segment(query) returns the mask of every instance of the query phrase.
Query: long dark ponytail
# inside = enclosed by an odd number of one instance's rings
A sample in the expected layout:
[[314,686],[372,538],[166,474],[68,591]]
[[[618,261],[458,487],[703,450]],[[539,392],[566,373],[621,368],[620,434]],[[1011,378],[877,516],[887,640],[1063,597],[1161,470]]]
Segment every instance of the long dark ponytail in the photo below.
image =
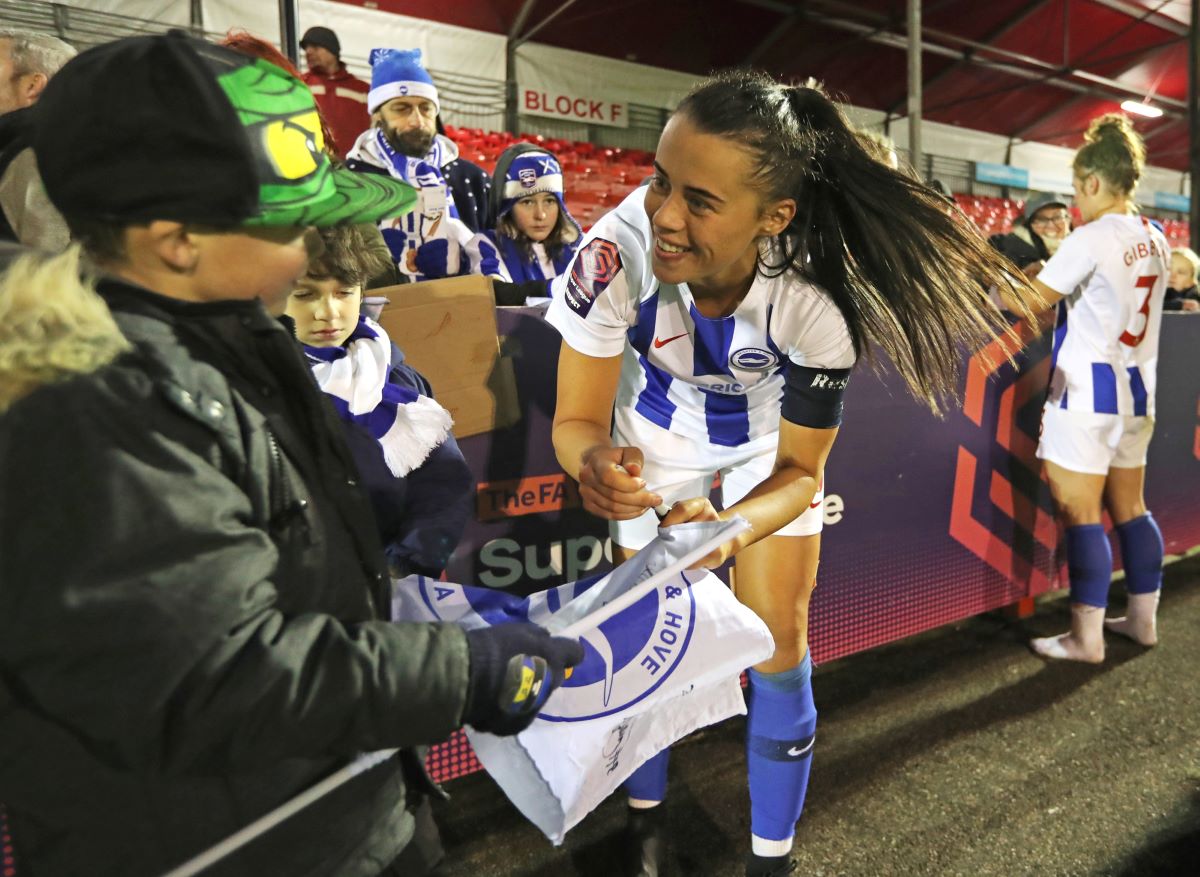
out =
[[1015,291],[1020,273],[935,191],[878,161],[866,151],[839,107],[815,87],[784,87],[763,74],[740,70],[721,73],[698,85],[677,109],[703,132],[733,139],[748,149],[755,161],[753,184],[768,201],[791,197],[797,201],[797,215],[780,241],[782,257],[776,264],[759,263],[758,270],[771,277],[793,269],[825,289],[846,319],[857,352],[863,354],[872,343],[886,352],[915,394],[939,413],[947,400],[958,396],[963,344],[973,353],[1011,327],[991,300],[988,288]]

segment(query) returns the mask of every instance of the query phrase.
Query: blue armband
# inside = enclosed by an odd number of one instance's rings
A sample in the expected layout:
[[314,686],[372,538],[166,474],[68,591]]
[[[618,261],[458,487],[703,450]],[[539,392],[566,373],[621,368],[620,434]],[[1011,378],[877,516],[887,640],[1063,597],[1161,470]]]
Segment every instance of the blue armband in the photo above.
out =
[[840,426],[842,419],[844,393],[851,372],[850,368],[837,369],[801,366],[789,362],[785,375],[785,381],[781,409],[782,418],[792,423],[811,428],[826,429]]

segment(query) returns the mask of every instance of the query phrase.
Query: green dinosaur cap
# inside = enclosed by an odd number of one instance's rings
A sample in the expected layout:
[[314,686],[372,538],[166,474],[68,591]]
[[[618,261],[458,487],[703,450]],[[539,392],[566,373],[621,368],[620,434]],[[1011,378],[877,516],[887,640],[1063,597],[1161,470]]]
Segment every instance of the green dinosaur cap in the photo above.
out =
[[261,59],[239,56],[244,62],[217,69],[217,82],[237,113],[249,140],[259,183],[259,212],[241,224],[248,226],[328,226],[375,222],[412,211],[418,199],[415,187],[382,175],[358,173],[334,167],[324,149],[324,137],[315,101],[307,85],[284,70]]

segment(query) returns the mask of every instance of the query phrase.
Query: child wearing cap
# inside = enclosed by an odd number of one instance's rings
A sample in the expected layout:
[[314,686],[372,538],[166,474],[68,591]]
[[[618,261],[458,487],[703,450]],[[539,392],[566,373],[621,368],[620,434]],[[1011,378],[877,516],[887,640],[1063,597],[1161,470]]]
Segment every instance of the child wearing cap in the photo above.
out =
[[[413,833],[410,797],[422,789],[421,764],[409,747],[440,741],[464,723],[505,734],[524,728],[583,648],[526,623],[466,632],[454,626],[391,623],[387,561],[340,422],[291,334],[266,309],[284,301],[308,266],[315,227],[379,221],[411,208],[415,193],[402,182],[335,170],[325,153],[312,95],[300,80],[271,65],[175,32],[120,40],[82,52],[51,80],[35,109],[32,143],[48,194],[101,274],[94,285],[124,343],[46,370],[16,363],[42,383],[24,387],[0,421],[0,703],[0,753],[0,788],[9,824],[5,850],[22,874],[165,874],[296,796],[364,751],[401,749],[220,861],[221,875],[355,875],[411,873],[392,866]],[[3,313],[6,331],[50,338],[104,324],[37,307]],[[23,270],[28,254],[0,278],[0,303],[19,302],[12,284],[81,282],[67,270]],[[521,690],[516,670],[534,665],[537,686]],[[37,303],[55,300],[53,288],[23,291]],[[7,384],[9,363],[0,359],[0,384]]]
[[485,234],[495,246],[508,274],[526,296],[550,296],[550,282],[567,269],[582,237],[582,231],[565,206],[562,168],[553,154],[529,143],[518,143],[506,149],[496,164],[497,183],[492,189],[493,211],[497,218],[496,229]]
[[372,246],[371,234],[378,243],[373,226],[349,226],[320,230],[324,251],[310,260],[307,272],[287,299],[285,313],[291,320],[321,390],[329,396],[345,427],[348,443],[371,501],[393,575],[399,578],[413,573],[439,578],[460,538],[471,511],[473,477],[451,432],[451,415],[433,399],[430,383],[404,360],[404,355],[378,323],[360,313],[364,284],[390,267],[388,250],[379,243],[382,254]]

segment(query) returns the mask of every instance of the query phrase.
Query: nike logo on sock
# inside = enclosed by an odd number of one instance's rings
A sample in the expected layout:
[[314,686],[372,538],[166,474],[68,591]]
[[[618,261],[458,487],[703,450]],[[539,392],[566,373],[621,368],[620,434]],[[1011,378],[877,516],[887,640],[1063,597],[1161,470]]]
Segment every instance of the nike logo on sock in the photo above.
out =
[[803,756],[811,751],[815,743],[815,736],[804,747],[800,748],[794,746],[788,749],[787,755],[796,758]]
[[673,341],[688,335],[689,333],[685,332],[678,335],[665,339],[661,339],[656,337],[653,343],[656,349],[660,348]]

